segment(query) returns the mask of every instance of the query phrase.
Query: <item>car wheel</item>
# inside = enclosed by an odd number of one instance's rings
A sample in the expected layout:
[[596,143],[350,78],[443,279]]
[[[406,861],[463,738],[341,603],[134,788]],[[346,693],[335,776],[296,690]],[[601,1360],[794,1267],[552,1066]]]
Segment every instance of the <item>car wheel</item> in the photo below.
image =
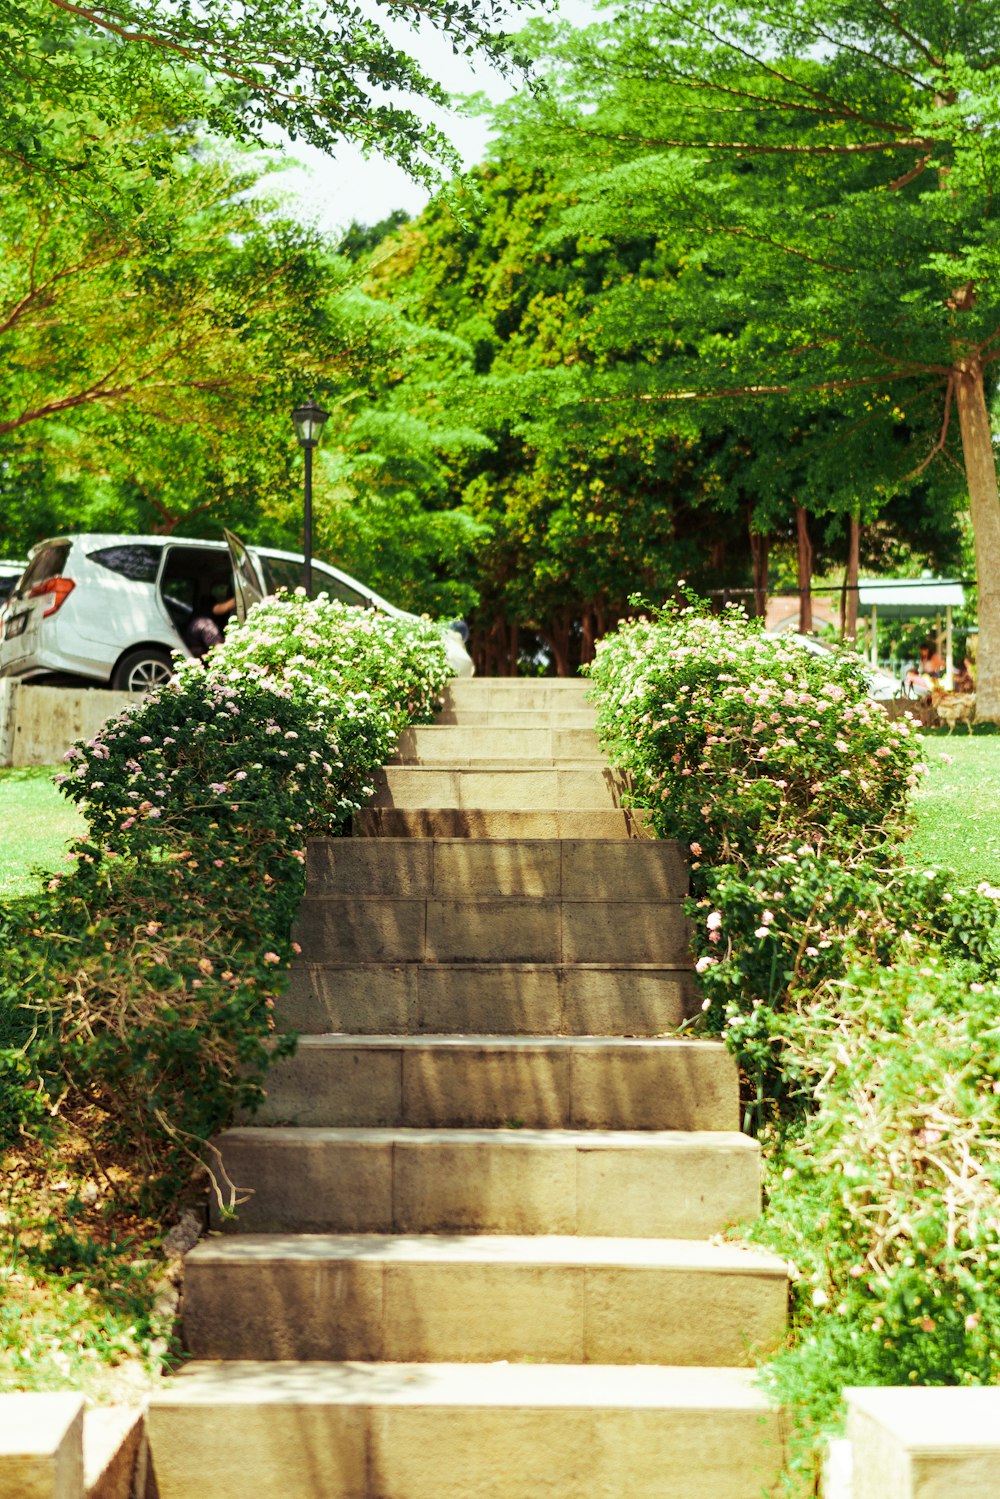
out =
[[129,652],[118,662],[111,680],[113,690],[145,693],[168,682],[174,673],[172,656],[168,651],[154,647],[144,647]]

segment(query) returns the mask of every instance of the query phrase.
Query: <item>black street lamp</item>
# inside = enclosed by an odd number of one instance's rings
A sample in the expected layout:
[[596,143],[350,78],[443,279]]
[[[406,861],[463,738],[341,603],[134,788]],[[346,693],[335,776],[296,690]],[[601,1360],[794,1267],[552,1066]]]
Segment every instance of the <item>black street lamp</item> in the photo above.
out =
[[304,557],[303,580],[306,596],[311,597],[312,527],[312,451],[318,445],[323,426],[329,415],[310,397],[306,403],[293,411],[292,418],[298,439],[304,450],[305,464],[304,509]]

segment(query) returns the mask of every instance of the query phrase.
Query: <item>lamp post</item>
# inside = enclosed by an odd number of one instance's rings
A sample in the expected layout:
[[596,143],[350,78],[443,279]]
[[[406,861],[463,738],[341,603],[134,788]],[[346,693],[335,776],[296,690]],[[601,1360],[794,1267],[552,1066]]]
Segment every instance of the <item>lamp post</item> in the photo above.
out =
[[299,443],[304,448],[305,468],[304,493],[304,557],[303,580],[306,596],[311,597],[312,529],[312,451],[318,445],[323,426],[329,415],[310,397],[306,403],[293,411],[292,417]]

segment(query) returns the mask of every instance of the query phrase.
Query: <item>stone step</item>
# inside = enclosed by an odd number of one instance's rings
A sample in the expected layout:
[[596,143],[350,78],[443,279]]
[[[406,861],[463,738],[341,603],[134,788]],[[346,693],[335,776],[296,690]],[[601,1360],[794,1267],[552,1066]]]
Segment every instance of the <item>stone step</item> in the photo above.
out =
[[352,816],[352,831],[356,838],[421,838],[425,837],[499,839],[584,839],[649,841],[648,812],[631,809],[509,809],[403,808],[374,806],[363,809]]
[[347,1032],[354,1034],[440,1034],[657,1036],[673,1032],[700,1008],[701,995],[692,968],[645,964],[547,964],[317,963],[298,960],[275,1012],[278,1028],[308,1034]]
[[688,894],[688,865],[678,843],[653,840],[632,843],[619,839],[517,839],[431,838],[370,840],[343,838],[310,841],[307,852],[308,896],[502,897],[559,898],[678,902]]
[[0,1499],[82,1499],[84,1491],[84,1398],[79,1392],[30,1392],[12,1391],[0,1397]]
[[515,727],[508,724],[484,727],[460,725],[434,725],[409,728],[400,735],[392,762],[402,764],[426,764],[487,766],[529,761],[539,764],[556,764],[592,761],[604,764],[605,757],[592,728]]
[[852,1449],[853,1499],[964,1499],[995,1499],[1000,1490],[1000,1387],[904,1387],[846,1388],[847,1433]]
[[669,1132],[526,1130],[397,1130],[246,1127],[228,1130],[216,1140],[228,1177],[248,1196],[235,1219],[220,1223],[217,1208],[213,1226],[249,1233],[406,1233],[573,1234],[614,1237],[700,1239],[756,1217],[760,1206],[758,1143],[737,1132]]
[[566,708],[516,709],[500,704],[490,707],[446,707],[438,713],[435,722],[440,725],[461,725],[467,727],[481,727],[493,725],[509,728],[594,728],[597,720],[597,709],[587,704]]
[[517,1365],[215,1363],[187,1365],[154,1395],[146,1418],[158,1499],[246,1499],[250,1473],[253,1493],[267,1499],[560,1499],[755,1499],[778,1494],[783,1454],[782,1420],[748,1370],[657,1367]]
[[562,679],[474,678],[470,679],[452,679],[445,688],[443,706],[445,710],[467,708],[481,711],[494,708],[521,711],[538,711],[576,709],[591,706],[588,696],[592,685],[584,678]]
[[738,1127],[738,1082],[735,1062],[720,1042],[666,1039],[626,1039],[599,1037],[364,1036],[303,1036],[294,1055],[273,1065],[267,1076],[267,1093],[254,1122],[313,1126],[485,1128],[511,1126],[553,1128],[663,1130],[732,1130]]
[[305,896],[300,907],[296,935],[306,962],[410,962],[643,963],[682,967],[690,961],[690,926],[680,902],[510,898],[506,897],[400,897],[370,896]]
[[785,1332],[788,1267],[778,1257],[741,1246],[677,1240],[555,1236],[294,1235],[222,1236],[200,1242],[185,1258],[184,1344],[195,1359],[383,1360],[405,1362],[519,1362],[744,1366],[774,1349]]
[[575,810],[610,810],[621,805],[625,784],[617,773],[599,763],[569,767],[536,766],[491,768],[485,767],[390,765],[375,774],[375,794],[371,806],[406,808],[540,811]]

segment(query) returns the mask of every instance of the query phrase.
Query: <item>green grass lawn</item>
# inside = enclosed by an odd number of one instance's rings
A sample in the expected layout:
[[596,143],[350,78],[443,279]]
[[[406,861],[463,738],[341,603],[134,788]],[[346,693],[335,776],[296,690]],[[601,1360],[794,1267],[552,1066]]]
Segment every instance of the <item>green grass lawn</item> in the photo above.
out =
[[52,783],[53,767],[0,769],[0,901],[29,895],[38,888],[39,876],[36,870],[51,871],[65,868],[64,852],[67,841],[84,834],[86,826],[83,818],[73,805],[61,795]]
[[917,828],[907,847],[907,863],[934,864],[952,868],[972,887],[984,880],[1000,886],[1000,734],[985,728],[971,736],[962,728],[949,735],[943,732],[924,733],[923,757],[929,769],[916,796]]

